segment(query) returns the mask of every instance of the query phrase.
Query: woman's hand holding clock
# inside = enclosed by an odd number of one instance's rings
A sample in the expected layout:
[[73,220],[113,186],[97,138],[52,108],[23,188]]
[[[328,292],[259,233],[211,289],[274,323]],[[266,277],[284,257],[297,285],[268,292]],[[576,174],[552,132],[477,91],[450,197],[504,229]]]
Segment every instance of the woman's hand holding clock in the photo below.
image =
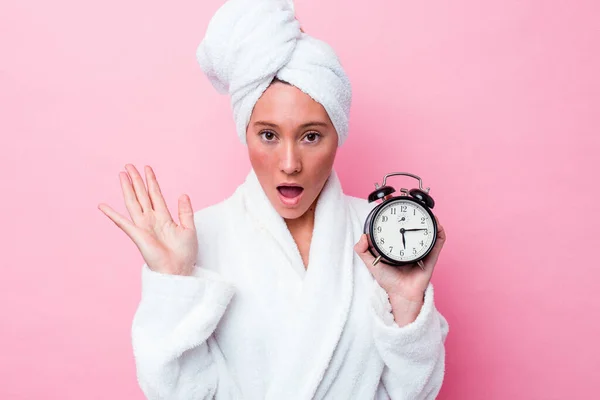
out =
[[418,268],[416,264],[397,267],[380,262],[373,265],[375,258],[369,251],[367,235],[363,234],[358,243],[354,246],[354,250],[358,254],[379,284],[388,294],[396,323],[401,327],[413,321],[417,316],[423,303],[424,293],[431,279],[437,260],[446,240],[446,234],[436,215],[438,234],[436,242],[430,253],[423,259],[424,269]]
[[127,172],[121,171],[119,176],[126,206],[132,221],[123,216],[104,203],[99,203],[98,208],[131,238],[140,251],[146,263],[151,270],[162,273],[181,275],[191,275],[197,259],[198,246],[193,211],[190,199],[187,195],[180,196],[178,204],[179,226],[174,222],[163,198],[155,174],[150,166],[145,166],[145,172],[147,188],[138,171],[132,164],[125,165]]

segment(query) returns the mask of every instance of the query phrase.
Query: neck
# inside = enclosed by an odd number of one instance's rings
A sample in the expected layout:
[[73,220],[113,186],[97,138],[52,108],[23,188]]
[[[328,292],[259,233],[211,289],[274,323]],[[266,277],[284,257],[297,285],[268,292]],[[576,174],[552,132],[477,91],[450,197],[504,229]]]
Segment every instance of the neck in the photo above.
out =
[[312,232],[314,227],[314,220],[316,205],[318,198],[318,196],[313,203],[305,213],[301,216],[297,218],[293,219],[284,219],[286,224],[291,233],[302,232]]
[[297,246],[306,269],[308,267],[310,246],[312,241],[312,237],[314,226],[314,219],[317,199],[301,217],[294,219],[284,219],[287,226]]

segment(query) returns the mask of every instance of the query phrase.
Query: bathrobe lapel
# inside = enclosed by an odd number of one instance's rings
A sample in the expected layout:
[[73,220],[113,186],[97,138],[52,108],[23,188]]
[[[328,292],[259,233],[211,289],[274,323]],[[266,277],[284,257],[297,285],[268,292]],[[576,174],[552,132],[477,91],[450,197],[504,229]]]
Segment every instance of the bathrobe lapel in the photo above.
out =
[[289,319],[284,322],[283,335],[279,338],[277,358],[266,399],[312,399],[325,374],[348,317],[353,291],[353,236],[348,214],[348,206],[336,173],[332,171],[320,195],[315,212],[315,222],[309,254],[308,269],[304,268],[299,250],[284,221],[267,198],[255,174],[252,170],[246,180],[244,194],[248,212],[254,221],[268,231],[273,241],[285,255],[291,264],[280,267],[294,268],[302,280],[301,298],[296,309],[290,310]]

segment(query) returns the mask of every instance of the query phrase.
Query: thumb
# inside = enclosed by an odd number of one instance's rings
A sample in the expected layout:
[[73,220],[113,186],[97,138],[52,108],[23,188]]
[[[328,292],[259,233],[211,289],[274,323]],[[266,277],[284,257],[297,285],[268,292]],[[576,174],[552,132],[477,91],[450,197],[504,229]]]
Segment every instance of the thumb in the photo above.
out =
[[357,254],[363,261],[369,270],[373,273],[375,268],[372,264],[375,258],[368,249],[369,248],[367,236],[366,234],[362,234],[359,241],[354,245],[354,250]]

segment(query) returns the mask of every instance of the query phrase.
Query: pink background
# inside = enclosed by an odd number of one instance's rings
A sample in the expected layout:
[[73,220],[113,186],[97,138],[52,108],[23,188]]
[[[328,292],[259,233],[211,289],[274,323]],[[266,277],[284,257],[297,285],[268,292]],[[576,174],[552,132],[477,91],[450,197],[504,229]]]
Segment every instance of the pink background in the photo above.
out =
[[[307,32],[328,41],[338,52],[353,83],[354,92],[349,139],[335,162],[346,193],[366,197],[385,173],[398,170],[419,174],[437,202],[434,210],[449,234],[434,276],[437,306],[451,324],[447,345],[447,374],[439,399],[566,399],[598,397],[600,314],[598,258],[600,214],[598,208],[600,71],[599,4],[593,1],[373,1],[365,2],[296,0],[298,18]],[[142,259],[133,243],[95,207],[104,201],[126,215],[117,175],[126,163],[153,165],[173,214],[179,194],[188,193],[196,210],[229,196],[250,168],[245,149],[235,135],[228,97],[217,95],[195,61],[195,51],[211,16],[222,1],[40,1],[4,0],[0,6],[0,181],[2,185],[2,277],[0,281],[0,399],[143,399],[135,378],[129,326],[139,298]],[[411,188],[417,181],[401,177],[389,183]]]

